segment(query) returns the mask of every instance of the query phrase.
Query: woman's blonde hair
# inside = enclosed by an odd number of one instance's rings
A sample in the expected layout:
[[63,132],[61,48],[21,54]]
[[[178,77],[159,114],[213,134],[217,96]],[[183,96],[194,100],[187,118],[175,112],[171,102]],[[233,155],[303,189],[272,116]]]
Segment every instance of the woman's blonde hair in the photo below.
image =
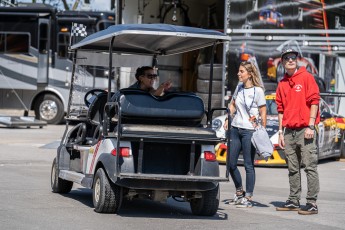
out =
[[256,67],[253,63],[248,61],[245,61],[240,63],[240,66],[243,66],[250,74],[252,78],[251,79],[253,83],[254,86],[262,87],[261,83],[260,82],[258,69]]

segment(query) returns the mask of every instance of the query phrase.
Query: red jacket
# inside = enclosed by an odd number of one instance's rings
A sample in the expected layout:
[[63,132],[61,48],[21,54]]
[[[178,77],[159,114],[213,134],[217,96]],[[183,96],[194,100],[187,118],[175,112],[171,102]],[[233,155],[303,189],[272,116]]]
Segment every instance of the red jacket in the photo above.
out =
[[[292,128],[300,128],[309,126],[310,112],[310,107],[314,104],[319,105],[320,98],[319,93],[319,89],[317,84],[313,76],[307,71],[305,67],[300,67],[297,72],[290,77],[286,73],[283,79],[279,82],[278,87],[276,91],[276,99],[277,109],[279,113],[283,113],[283,118],[282,123],[283,127]],[[319,124],[320,120],[319,110],[318,110],[315,122],[315,124]]]

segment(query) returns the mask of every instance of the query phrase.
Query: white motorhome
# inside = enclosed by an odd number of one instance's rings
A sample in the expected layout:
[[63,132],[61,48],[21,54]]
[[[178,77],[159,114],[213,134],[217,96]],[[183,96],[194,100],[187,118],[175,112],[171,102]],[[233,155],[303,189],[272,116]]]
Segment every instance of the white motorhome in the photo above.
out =
[[[72,69],[72,62],[69,57],[68,48],[70,40],[70,33],[72,22],[83,24],[87,27],[87,33],[90,34],[106,28],[114,23],[114,13],[108,12],[88,12],[70,11],[58,12],[54,7],[43,4],[26,4],[26,5],[7,7],[0,7],[0,79],[2,83],[0,89],[1,100],[0,101],[0,108],[34,110],[36,118],[46,121],[50,124],[55,124],[59,123],[63,120],[67,107],[67,102],[70,84],[70,76]],[[89,70],[90,76],[87,80],[90,87],[107,88],[107,82],[104,70],[95,70]]]

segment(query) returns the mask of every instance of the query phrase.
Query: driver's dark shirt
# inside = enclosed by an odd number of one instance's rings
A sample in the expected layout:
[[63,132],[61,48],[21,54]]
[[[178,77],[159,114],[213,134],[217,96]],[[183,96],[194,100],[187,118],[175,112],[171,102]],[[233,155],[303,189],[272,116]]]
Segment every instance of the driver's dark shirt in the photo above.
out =
[[137,81],[135,83],[128,87],[129,88],[133,88],[140,89],[140,83],[141,82]]
[[[128,87],[129,88],[141,89],[141,86],[139,81],[136,81],[135,83]],[[143,90],[149,92],[154,88],[149,88],[151,89]]]

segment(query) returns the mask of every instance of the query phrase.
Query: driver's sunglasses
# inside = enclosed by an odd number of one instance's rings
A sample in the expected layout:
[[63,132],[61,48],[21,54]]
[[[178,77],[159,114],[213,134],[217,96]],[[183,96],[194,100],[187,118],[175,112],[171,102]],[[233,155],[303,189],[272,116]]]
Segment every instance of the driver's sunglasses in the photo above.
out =
[[291,59],[293,61],[294,61],[298,58],[297,57],[296,55],[287,55],[289,56],[285,56],[282,58],[286,61],[289,61]]
[[145,74],[145,76],[149,79],[154,79],[154,80],[159,76],[156,74]]

